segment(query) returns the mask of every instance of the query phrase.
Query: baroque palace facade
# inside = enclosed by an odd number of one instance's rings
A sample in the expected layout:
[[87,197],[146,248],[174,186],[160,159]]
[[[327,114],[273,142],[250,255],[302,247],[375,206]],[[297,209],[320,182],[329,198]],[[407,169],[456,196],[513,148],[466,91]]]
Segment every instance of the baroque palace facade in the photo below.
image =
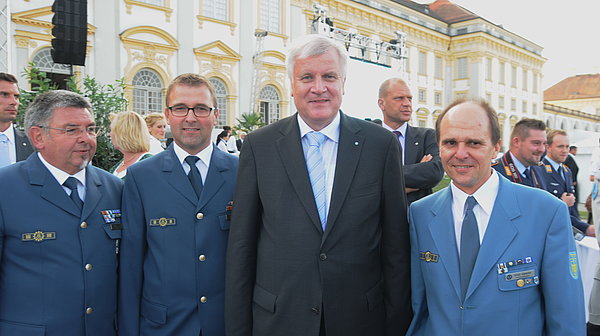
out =
[[[447,0],[438,0],[426,5],[408,0],[94,0],[88,0],[88,36],[86,65],[69,67],[52,63],[51,55],[52,0],[0,0],[5,6],[1,25],[5,27],[0,54],[2,70],[20,75],[31,61],[59,82],[72,72],[79,78],[90,74],[104,84],[124,77],[130,109],[143,114],[163,110],[166,86],[177,74],[193,71],[208,77],[216,87],[220,114],[219,125],[235,125],[242,114],[252,111],[260,112],[265,122],[270,123],[294,113],[285,64],[287,50],[292,42],[303,35],[327,31],[314,29],[320,21],[343,31],[351,58],[342,109],[348,114],[362,118],[382,118],[376,102],[379,83],[390,77],[402,77],[407,81],[413,93],[414,112],[412,125],[433,127],[437,117],[448,103],[458,97],[477,96],[487,99],[498,112],[505,142],[513,125],[522,118],[527,117],[549,120],[549,115],[566,111],[548,111],[543,102],[543,93],[540,89],[543,63],[542,47]],[[402,36],[406,39],[403,57],[390,57],[388,51],[402,45],[391,46]],[[589,123],[595,131],[596,121],[586,117],[579,124]],[[20,78],[22,88],[28,88],[26,81]]]

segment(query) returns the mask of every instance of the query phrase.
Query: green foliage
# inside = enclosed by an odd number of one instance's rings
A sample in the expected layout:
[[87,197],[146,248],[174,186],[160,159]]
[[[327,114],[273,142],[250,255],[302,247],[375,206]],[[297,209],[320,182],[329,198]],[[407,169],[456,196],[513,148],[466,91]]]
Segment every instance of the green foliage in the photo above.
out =
[[244,130],[248,132],[259,128],[263,126],[264,126],[261,116],[259,113],[249,113],[247,114],[243,114],[242,113],[241,118],[237,118],[238,124],[236,127],[237,129]]
[[110,131],[110,125],[109,114],[116,113],[126,110],[127,106],[127,101],[124,96],[125,83],[123,79],[119,79],[113,84],[104,85],[97,82],[95,78],[86,75],[81,86],[76,84],[75,77],[71,77],[67,84],[70,91],[76,92],[89,99],[93,109],[97,125],[99,126],[101,131],[97,137],[97,149],[96,154],[93,159],[93,164],[98,167],[108,170],[122,159],[122,154],[112,146],[109,135]]
[[[81,95],[88,98],[93,109],[97,125],[100,127],[100,132],[97,138],[97,150],[92,162],[94,166],[108,170],[122,158],[122,154],[112,147],[109,136],[110,130],[110,122],[109,117],[110,113],[116,113],[123,111],[127,108],[127,101],[124,96],[125,83],[123,79],[118,80],[113,84],[104,85],[99,83],[92,77],[86,76],[80,86],[76,81],[74,76],[68,80],[68,89]],[[24,70],[23,75],[28,81],[32,89],[28,91],[21,89],[20,104],[17,119],[17,124],[22,126],[25,112],[30,103],[40,94],[56,88],[47,76],[45,72],[41,71],[33,63],[29,63],[29,69]]]
[[443,178],[438,185],[433,188],[433,192],[436,192],[446,187],[450,184],[450,179],[445,173]]

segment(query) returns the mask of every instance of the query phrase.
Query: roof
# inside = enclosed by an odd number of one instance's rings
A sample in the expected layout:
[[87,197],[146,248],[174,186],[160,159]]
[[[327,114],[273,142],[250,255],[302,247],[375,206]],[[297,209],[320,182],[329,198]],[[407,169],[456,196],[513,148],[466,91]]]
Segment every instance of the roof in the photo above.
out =
[[399,4],[425,14],[431,17],[435,18],[448,24],[456,23],[462,21],[479,18],[479,16],[468,10],[447,0],[437,0],[429,4],[422,4],[409,0],[392,0]]
[[427,5],[430,12],[448,24],[450,24],[462,21],[479,18],[479,16],[468,10],[460,6],[455,4],[448,0],[437,0]]
[[600,73],[598,74],[588,74],[578,75],[566,78],[544,91],[544,101],[562,100],[586,98],[595,98],[600,97]]

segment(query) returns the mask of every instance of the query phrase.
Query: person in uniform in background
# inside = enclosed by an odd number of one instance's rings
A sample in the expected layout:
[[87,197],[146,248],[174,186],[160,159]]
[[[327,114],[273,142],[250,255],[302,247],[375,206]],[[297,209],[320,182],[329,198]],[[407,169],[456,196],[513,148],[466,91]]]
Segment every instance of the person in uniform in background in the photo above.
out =
[[575,200],[578,204],[581,200],[579,197],[579,187],[577,181],[578,176],[579,168],[576,162],[575,157],[577,154],[577,147],[573,145],[569,147],[569,154],[563,163],[572,171],[572,178],[573,184],[575,191]]
[[563,164],[568,156],[569,139],[567,133],[561,130],[551,130],[547,136],[546,148],[547,154],[542,160],[541,173],[545,181],[546,190],[563,201],[568,206],[573,226],[587,236],[595,236],[595,227],[581,220],[579,214],[575,197],[574,192],[572,173],[567,166]]
[[37,152],[19,163],[0,169],[0,283],[0,335],[91,336],[117,336],[115,327],[117,310],[117,262],[118,243],[122,231],[121,210],[122,180],[90,164],[96,150],[97,129],[89,102],[83,97],[73,92],[57,90],[41,94],[30,104],[25,116],[25,128],[31,141]]

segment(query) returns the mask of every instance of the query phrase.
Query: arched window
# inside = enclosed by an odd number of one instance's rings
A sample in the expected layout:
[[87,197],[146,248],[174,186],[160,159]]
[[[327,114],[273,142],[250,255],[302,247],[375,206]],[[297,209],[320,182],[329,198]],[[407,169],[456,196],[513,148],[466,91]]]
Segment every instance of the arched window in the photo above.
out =
[[132,84],[134,88],[133,95],[133,110],[143,115],[152,112],[161,112],[162,110],[163,99],[162,94],[163,83],[158,74],[152,70],[148,69],[142,69],[136,73],[132,81]]
[[216,128],[220,128],[227,125],[227,117],[228,113],[227,106],[227,88],[224,82],[220,79],[216,77],[211,77],[209,80],[214,87],[216,96],[218,111],[219,109],[219,116],[217,122]]
[[279,120],[280,114],[280,97],[278,92],[276,88],[271,85],[264,86],[261,91],[259,96],[260,112],[262,119],[265,124],[273,123]]
[[71,65],[55,64],[51,56],[51,48],[44,48],[34,55],[32,62],[38,69],[46,73],[48,78],[60,89],[67,89],[67,81],[71,74]]
[[561,124],[560,129],[562,130],[566,130],[565,124],[564,120],[560,122],[562,123]]

